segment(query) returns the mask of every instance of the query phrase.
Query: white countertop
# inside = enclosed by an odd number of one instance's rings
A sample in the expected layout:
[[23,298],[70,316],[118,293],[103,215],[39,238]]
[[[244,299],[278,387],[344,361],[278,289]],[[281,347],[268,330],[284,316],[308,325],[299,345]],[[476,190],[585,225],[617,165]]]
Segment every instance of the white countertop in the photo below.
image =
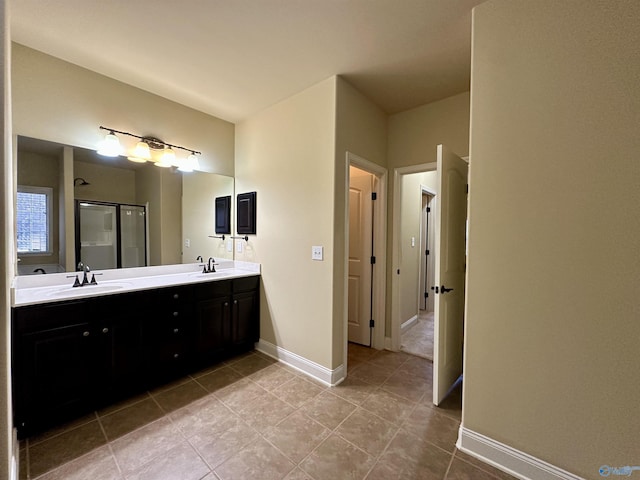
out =
[[133,291],[167,287],[171,286],[214,281],[260,275],[260,264],[255,263],[225,260],[216,260],[216,273],[202,273],[202,268],[198,263],[148,267],[130,268],[94,271],[88,273],[88,280],[95,272],[97,285],[87,285],[80,287],[73,287],[76,274],[82,282],[83,272],[71,272],[54,274],[19,276],[15,277],[11,289],[12,306],[16,307],[20,306],[54,302],[79,298],[123,293]]

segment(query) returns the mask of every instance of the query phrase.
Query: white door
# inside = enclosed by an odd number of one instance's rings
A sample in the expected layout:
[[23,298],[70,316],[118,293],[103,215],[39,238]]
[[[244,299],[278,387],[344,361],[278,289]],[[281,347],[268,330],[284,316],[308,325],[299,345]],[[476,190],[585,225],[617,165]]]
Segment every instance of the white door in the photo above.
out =
[[371,289],[372,228],[372,201],[373,175],[351,168],[349,199],[349,264],[348,287],[348,341],[370,346]]
[[442,401],[454,383],[462,373],[465,269],[467,200],[466,189],[468,173],[468,165],[464,160],[449,151],[443,145],[438,145],[437,150],[438,189],[439,199],[436,205],[436,225],[437,239],[435,256],[435,283],[437,292],[435,296],[434,339],[434,367],[433,403],[437,405]]

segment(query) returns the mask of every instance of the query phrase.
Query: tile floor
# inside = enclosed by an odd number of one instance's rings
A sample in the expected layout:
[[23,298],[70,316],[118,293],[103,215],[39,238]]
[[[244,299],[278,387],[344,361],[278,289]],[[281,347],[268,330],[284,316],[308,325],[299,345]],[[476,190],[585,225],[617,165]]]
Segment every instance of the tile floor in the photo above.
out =
[[401,351],[414,355],[420,356],[429,360],[433,360],[434,338],[434,312],[426,312],[421,310],[418,315],[418,319],[409,329],[402,333],[401,340]]
[[507,479],[511,477],[456,450],[454,445],[461,416],[461,395],[459,387],[440,409],[431,405],[432,366],[430,361],[403,353],[394,353],[349,345],[349,378],[338,387],[326,387],[256,351],[248,353],[196,374],[84,417],[66,426],[23,441],[21,445],[21,478],[44,480],[144,480],[206,480],[257,479],[316,480],[465,479],[484,480]]

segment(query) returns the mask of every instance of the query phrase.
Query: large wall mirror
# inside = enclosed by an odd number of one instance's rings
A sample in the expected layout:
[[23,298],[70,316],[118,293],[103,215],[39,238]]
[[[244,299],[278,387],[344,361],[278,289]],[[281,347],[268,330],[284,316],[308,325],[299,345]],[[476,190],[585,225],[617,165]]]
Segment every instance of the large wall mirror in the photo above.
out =
[[94,270],[197,262],[196,257],[233,259],[232,240],[215,233],[216,197],[234,196],[234,181],[232,177],[202,172],[182,173],[173,168],[159,168],[150,163],[141,164],[129,161],[124,157],[108,158],[99,155],[94,151],[21,136],[17,136],[17,217],[18,275],[75,271],[79,260],[87,264]]

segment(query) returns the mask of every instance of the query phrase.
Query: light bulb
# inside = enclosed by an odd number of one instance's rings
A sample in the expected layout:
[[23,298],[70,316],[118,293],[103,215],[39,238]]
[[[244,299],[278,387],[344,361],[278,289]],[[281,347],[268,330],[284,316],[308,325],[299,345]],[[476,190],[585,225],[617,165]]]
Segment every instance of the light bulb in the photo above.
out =
[[110,131],[105,137],[101,143],[97,152],[99,154],[105,156],[114,157],[119,156],[122,152],[122,148],[119,141],[118,137],[115,135],[114,131]]
[[195,170],[199,169],[199,163],[196,155],[192,152],[187,158],[186,160],[182,162],[182,165],[178,167],[178,170],[185,172],[192,172]]
[[166,168],[173,166],[175,161],[175,154],[170,147],[166,147],[163,152],[159,161],[155,163],[155,166]]
[[145,163],[146,161],[151,159],[151,155],[150,151],[149,146],[145,141],[141,141],[137,143],[131,156],[128,157],[129,160],[134,162],[141,163]]

